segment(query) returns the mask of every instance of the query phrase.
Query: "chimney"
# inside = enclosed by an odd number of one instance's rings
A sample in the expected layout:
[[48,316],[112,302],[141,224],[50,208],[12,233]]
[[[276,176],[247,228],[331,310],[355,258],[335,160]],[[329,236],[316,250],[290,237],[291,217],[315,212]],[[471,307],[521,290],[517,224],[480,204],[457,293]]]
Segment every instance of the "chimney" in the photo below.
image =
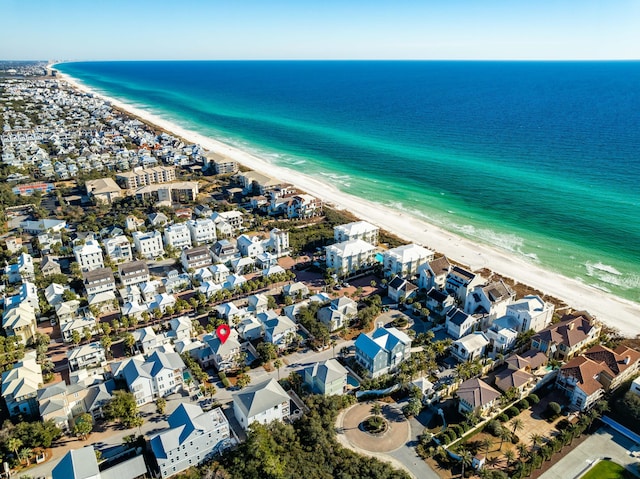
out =
[[630,363],[630,356],[628,355],[626,356],[625,357],[623,361],[624,364],[627,365]]
[[569,323],[568,328],[569,330],[573,330],[575,327],[575,321],[574,323],[573,321]]

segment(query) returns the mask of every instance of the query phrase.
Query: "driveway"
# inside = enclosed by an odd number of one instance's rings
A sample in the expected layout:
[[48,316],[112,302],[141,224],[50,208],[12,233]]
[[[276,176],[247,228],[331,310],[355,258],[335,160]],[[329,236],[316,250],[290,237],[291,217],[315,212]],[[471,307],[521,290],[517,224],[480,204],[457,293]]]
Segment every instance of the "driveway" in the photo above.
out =
[[629,454],[630,450],[637,449],[637,445],[608,426],[604,426],[567,454],[541,476],[541,479],[553,479],[557,478],[570,479],[576,479],[582,476],[591,466],[595,461],[606,457],[619,464],[633,470],[637,475],[640,471],[640,461]]
[[424,412],[416,419],[406,420],[401,413],[402,404],[388,405],[383,406],[383,413],[391,422],[392,427],[389,433],[389,437],[376,438],[361,431],[357,426],[366,417],[370,415],[371,405],[366,403],[355,405],[339,414],[336,423],[338,433],[337,440],[345,447],[364,455],[368,455],[392,464],[396,468],[404,470],[414,478],[439,479],[438,475],[416,454],[414,447],[428,420],[427,416],[429,412]]

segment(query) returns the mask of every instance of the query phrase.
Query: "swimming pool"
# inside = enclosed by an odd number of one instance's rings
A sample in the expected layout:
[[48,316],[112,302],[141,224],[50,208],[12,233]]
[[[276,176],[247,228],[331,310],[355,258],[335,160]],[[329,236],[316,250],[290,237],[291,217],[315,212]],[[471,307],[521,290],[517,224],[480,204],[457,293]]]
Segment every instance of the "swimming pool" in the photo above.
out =
[[348,374],[347,379],[347,383],[354,388],[358,388],[360,385],[359,381],[352,375],[350,374]]

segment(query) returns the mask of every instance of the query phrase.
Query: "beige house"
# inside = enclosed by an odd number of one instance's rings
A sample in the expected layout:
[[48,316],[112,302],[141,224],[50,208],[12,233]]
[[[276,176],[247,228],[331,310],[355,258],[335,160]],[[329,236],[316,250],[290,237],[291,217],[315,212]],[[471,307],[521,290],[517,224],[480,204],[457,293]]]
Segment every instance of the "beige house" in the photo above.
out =
[[85,186],[88,196],[95,198],[97,202],[103,202],[101,203],[111,204],[114,200],[123,197],[122,190],[112,178],[103,178],[102,179],[90,180],[85,183]]
[[36,334],[37,322],[34,308],[27,303],[20,303],[19,305],[4,312],[3,317],[2,326],[7,336],[18,336],[23,344],[31,344]]

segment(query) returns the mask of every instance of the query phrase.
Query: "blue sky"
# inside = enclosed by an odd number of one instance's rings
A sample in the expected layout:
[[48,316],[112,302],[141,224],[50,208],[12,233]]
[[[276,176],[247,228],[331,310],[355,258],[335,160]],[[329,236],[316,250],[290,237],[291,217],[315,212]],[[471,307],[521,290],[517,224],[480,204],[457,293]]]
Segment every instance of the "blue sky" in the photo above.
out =
[[640,0],[634,0],[367,0],[81,0],[1,0],[0,59],[56,59],[60,60],[147,59],[640,59]]

